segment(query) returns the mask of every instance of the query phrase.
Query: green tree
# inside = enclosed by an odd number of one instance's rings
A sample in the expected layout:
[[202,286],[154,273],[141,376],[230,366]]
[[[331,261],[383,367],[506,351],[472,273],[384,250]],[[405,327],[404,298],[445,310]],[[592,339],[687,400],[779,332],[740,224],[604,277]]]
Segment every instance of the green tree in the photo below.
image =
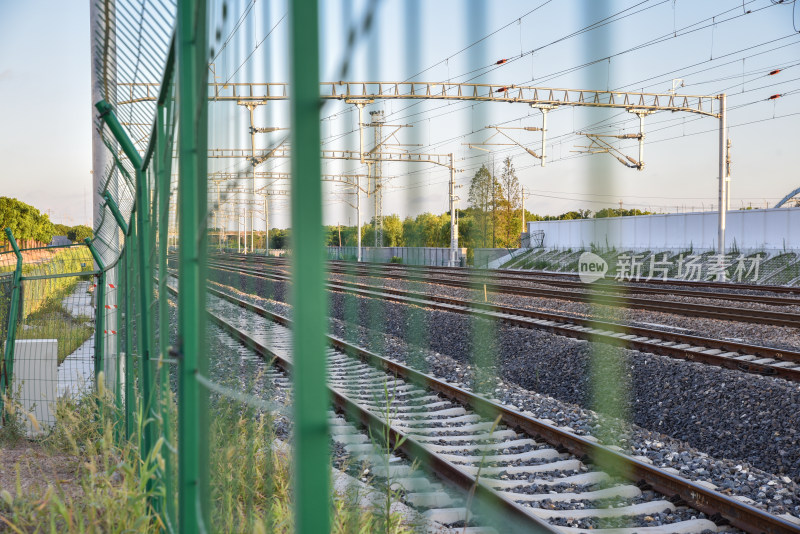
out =
[[392,215],[384,216],[383,221],[384,245],[389,247],[400,246],[404,246],[403,224],[399,216],[393,213]]
[[638,209],[634,209],[628,210],[616,208],[605,208],[600,210],[595,214],[595,218],[618,217],[631,216],[644,215],[648,215],[654,213],[649,211],[643,211]]
[[91,238],[93,235],[92,229],[85,225],[76,225],[71,228],[67,233],[67,237],[70,241],[77,242],[82,242],[86,238]]
[[468,201],[470,205],[475,211],[475,216],[482,233],[482,246],[486,247],[490,230],[494,235],[494,228],[495,224],[498,199],[502,199],[503,196],[501,187],[499,183],[486,166],[483,164],[473,177],[470,186],[468,197]]
[[270,248],[275,249],[285,249],[289,247],[290,230],[286,229],[272,228],[269,230]]
[[[33,240],[48,244],[52,239],[55,229],[48,215],[42,213],[34,207],[11,197],[0,197],[0,228],[11,228],[16,240]],[[5,241],[4,233],[0,240]]]
[[521,188],[511,158],[507,157],[504,161],[499,183],[502,196],[500,206],[501,211],[499,225],[502,230],[502,245],[506,247],[515,247],[519,246],[521,227],[520,213],[521,207]]
[[66,236],[71,227],[61,224],[54,224],[54,236]]

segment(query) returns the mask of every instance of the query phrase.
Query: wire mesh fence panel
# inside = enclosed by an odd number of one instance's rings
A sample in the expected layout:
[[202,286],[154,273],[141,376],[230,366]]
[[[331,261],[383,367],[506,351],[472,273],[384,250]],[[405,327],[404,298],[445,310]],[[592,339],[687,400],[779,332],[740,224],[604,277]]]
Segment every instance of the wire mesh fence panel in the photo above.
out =
[[[611,75],[612,42],[600,29],[632,14],[594,5],[561,40],[537,45],[528,29],[550,2],[495,10],[489,2],[269,2],[214,0],[119,0],[92,4],[95,193],[98,197],[93,239],[76,246],[0,252],[0,315],[6,419],[33,437],[58,424],[54,402],[61,396],[79,397],[105,389],[97,408],[119,446],[135,455],[146,530],[173,532],[402,532],[421,531],[552,532],[560,529],[639,528],[655,521],[692,521],[686,532],[719,526],[709,520],[709,493],[695,485],[688,489],[620,451],[635,453],[637,371],[633,350],[681,350],[674,331],[664,340],[632,319],[627,286],[590,290],[569,278],[545,277],[579,270],[590,252],[599,264],[638,254],[655,262],[658,253],[602,247],[597,234],[579,248],[551,246],[547,232],[531,225],[521,178],[549,163],[572,164],[563,143],[586,142],[581,155],[612,156],[630,170],[643,170],[643,120],[661,110],[723,120],[723,97],[613,89]],[[611,198],[623,189],[608,162],[573,167],[567,185],[594,198]],[[564,72],[540,73],[537,52],[586,33],[585,48],[561,50],[580,65]],[[715,356],[731,347],[688,345],[690,352]],[[575,90],[539,87],[559,77]],[[587,219],[584,209],[559,216],[562,221]],[[697,260],[726,262],[713,251],[702,251]],[[769,266],[788,270],[795,256]],[[523,278],[518,271],[532,269],[542,278]],[[605,265],[610,278],[626,267]],[[626,155],[639,142],[639,158]]]
[[9,316],[14,285],[14,272],[16,268],[17,258],[13,252],[4,252],[0,254],[0,342],[2,342],[4,348],[7,339]]
[[[3,290],[3,319],[4,347],[3,380],[4,425],[8,428],[15,427],[29,437],[48,436],[56,423],[56,408],[59,398],[67,396],[80,397],[93,387],[95,376],[95,324],[97,304],[93,297],[96,287],[91,253],[85,245],[61,247],[22,249],[15,258],[14,277],[4,277]],[[11,317],[12,302],[17,316]]]
[[91,390],[94,382],[95,326],[95,306],[91,294],[97,289],[90,277],[63,277],[65,278],[24,281],[22,287],[24,316],[18,326],[13,388],[21,387],[20,402],[36,415],[42,425],[53,426],[55,422],[55,408],[56,396],[72,395],[75,399]]

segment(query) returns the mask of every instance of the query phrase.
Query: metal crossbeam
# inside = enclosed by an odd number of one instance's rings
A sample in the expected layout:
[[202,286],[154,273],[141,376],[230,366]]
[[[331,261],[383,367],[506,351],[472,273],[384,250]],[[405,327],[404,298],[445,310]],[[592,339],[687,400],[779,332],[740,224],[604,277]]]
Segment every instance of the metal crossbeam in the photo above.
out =
[[[261,179],[287,180],[291,179],[291,174],[287,172],[269,171],[261,171],[253,173],[247,173],[217,172],[209,174],[209,180],[216,182],[222,182],[230,180],[251,180],[254,178]],[[349,184],[346,179],[366,178],[367,174],[321,174],[322,181],[345,182]]]
[[[447,83],[436,82],[321,82],[320,87],[320,98],[326,100],[360,100],[364,101],[414,99],[423,100],[443,100],[521,103],[532,105],[598,107],[653,111],[681,111],[719,118],[719,95],[681,95],[670,93],[653,93],[557,88],[496,84]],[[213,101],[264,102],[289,99],[289,85],[285,83],[209,83],[208,98]],[[118,83],[119,105],[156,100],[159,90],[159,83]]]
[[[363,159],[371,161],[407,162],[428,163],[450,168],[450,154],[434,154],[391,152],[374,152],[364,154]],[[254,156],[257,160],[269,158],[290,158],[290,149],[282,146],[274,149],[264,150],[256,150],[253,156],[251,149],[209,149],[208,158],[238,158],[249,159]],[[362,155],[359,151],[343,150],[322,150],[321,159],[344,160],[362,160]]]

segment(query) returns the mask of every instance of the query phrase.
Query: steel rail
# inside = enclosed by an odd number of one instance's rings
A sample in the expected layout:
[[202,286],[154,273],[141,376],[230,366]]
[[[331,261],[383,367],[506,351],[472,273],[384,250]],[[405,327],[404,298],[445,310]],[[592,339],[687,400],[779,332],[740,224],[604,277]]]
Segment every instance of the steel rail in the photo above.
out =
[[[540,275],[538,271],[533,273],[499,270],[477,273],[461,268],[444,268],[443,274],[455,276],[467,277],[474,282],[493,281],[505,281],[539,283],[553,286],[598,291],[609,293],[669,294],[690,297],[756,303],[779,306],[800,306],[800,298],[778,296],[731,293],[685,289],[675,289],[669,282],[683,283],[677,280],[652,279],[648,280],[632,281],[632,284],[622,284],[615,282],[598,282],[586,284],[577,280]],[[707,287],[713,287],[717,289],[740,289],[756,291],[772,291],[776,288],[783,293],[800,294],[800,289],[783,286],[759,286],[743,284],[734,285],[725,283],[709,282]],[[436,272],[439,266],[414,266],[398,264],[385,264],[381,263],[379,269],[390,270],[405,270],[426,273]],[[344,265],[339,269],[347,269],[354,265],[358,269],[371,269],[363,263],[357,265],[350,262],[332,262],[336,265]],[[636,284],[646,284],[646,283],[670,285],[664,288],[644,286],[636,287]],[[550,274],[572,276],[570,273],[548,273]]]
[[[467,494],[474,488],[476,500],[472,502],[481,514],[493,516],[510,532],[526,533],[535,532],[558,534],[560,530],[532,514],[519,504],[507,499],[485,483],[469,474],[404,433],[381,419],[336,389],[328,386],[328,391],[337,412],[350,418],[354,418],[374,435],[389,437],[390,445],[412,459],[417,460],[421,466],[458,491]],[[272,362],[288,374],[292,373],[293,363],[210,310],[206,310],[212,322],[266,360]],[[292,324],[291,320],[211,288],[207,288],[210,294],[228,301],[253,313],[290,328]],[[350,356],[355,356],[376,367],[389,361],[327,335],[329,344]],[[384,370],[400,376],[398,363],[393,367],[384,366]],[[167,285],[167,290],[176,297],[178,292],[174,287]],[[411,380],[419,380],[416,376],[404,375]]]
[[[471,289],[476,289],[483,285],[488,291],[519,296],[529,296],[539,298],[551,298],[611,306],[633,308],[692,317],[698,316],[722,320],[800,328],[800,318],[797,314],[771,310],[764,310],[664,300],[654,300],[646,298],[623,295],[612,295],[594,292],[578,292],[566,290],[536,288],[498,283],[494,280],[466,277],[460,279],[431,276],[387,273],[392,268],[371,269],[367,267],[355,269],[336,267],[327,270],[335,274],[351,274],[376,278],[384,278],[413,281]],[[783,299],[785,305],[800,305],[800,299]],[[678,293],[669,289],[663,290],[653,289],[652,292],[662,294],[666,291],[672,294]],[[718,298],[700,294],[699,298]]]
[[[478,413],[499,415],[503,423],[512,428],[520,429],[532,437],[541,439],[556,447],[561,447],[577,457],[603,467],[605,472],[612,472],[669,497],[672,502],[681,502],[706,514],[719,525],[729,524],[750,533],[797,533],[797,526],[786,520],[725,495],[589,440],[556,427],[436,378],[327,334],[328,342],[334,347],[365,362],[443,395],[449,399],[469,407]],[[210,287],[209,293],[265,318],[291,328],[292,320]],[[436,453],[429,453],[432,469],[446,469],[440,475],[447,481],[456,484],[473,477],[456,473],[460,469],[442,459],[434,460]],[[232,330],[252,347],[263,347],[266,355],[272,352],[246,334],[229,325]],[[487,487],[482,489],[479,480],[476,496],[493,498],[495,491]],[[362,422],[368,424],[385,424],[368,412]],[[413,442],[409,446],[412,455],[425,447]],[[348,412],[349,408],[342,409],[346,413],[364,413],[363,409],[357,406],[358,412]],[[523,508],[524,520],[531,516]],[[401,434],[395,430],[393,434],[396,440]],[[507,508],[513,514],[521,513],[512,508]],[[501,501],[494,501],[501,506],[505,506]],[[512,502],[513,507],[522,508]]]
[[[703,280],[656,279],[644,280],[631,279],[622,284],[616,282],[604,281],[593,282],[592,286],[604,286],[628,289],[633,291],[637,290],[634,286],[641,284],[648,284],[670,286],[680,286],[704,288],[712,288],[722,290],[737,290],[795,294],[800,295],[800,286],[790,286],[759,284],[752,284],[737,282],[722,282]],[[415,266],[387,263],[374,263],[370,262],[369,265],[378,265],[386,267],[424,268],[433,271],[433,270],[446,272],[469,273],[473,276],[485,275],[494,276],[501,274],[518,278],[526,278],[530,276],[551,278],[577,281],[578,277],[577,273],[535,270],[496,269],[452,267],[434,265],[426,266]],[[339,260],[330,260],[336,263],[352,263]],[[271,258],[271,260],[279,260],[282,258]],[[587,284],[579,283],[584,286]]]
[[[571,279],[578,276],[572,273],[557,273],[545,271],[523,271],[500,269],[471,269],[456,267],[424,266],[384,263],[356,263],[339,260],[329,260],[329,263],[344,271],[348,269],[372,271],[379,270],[403,270],[429,274],[439,272],[448,275],[467,277],[474,283],[494,282],[499,281],[540,283],[548,285],[613,293],[624,293],[668,294],[697,298],[737,301],[779,306],[800,305],[800,298],[764,295],[757,295],[673,288],[681,285],[712,288],[722,290],[731,289],[796,294],[800,295],[800,287],[694,281],[689,280],[685,281],[670,279],[631,280],[630,283],[606,282],[600,281],[590,284]],[[256,262],[268,264],[286,264],[283,258],[266,258],[257,256],[239,257],[235,255],[226,254],[217,256],[231,258],[243,262]],[[641,284],[665,285],[665,288],[646,286]]]
[[[697,280],[659,279],[649,280],[629,280],[623,285],[612,282],[599,282],[603,285],[630,287],[639,284],[655,284],[669,286],[701,287],[706,288],[763,291],[781,293],[800,294],[800,286],[786,286],[751,284],[735,282],[722,282]],[[435,266],[428,266],[432,269],[439,270],[456,270],[473,272],[498,273],[509,275],[526,276],[530,275],[546,277],[570,279],[574,280],[578,279],[577,273],[565,273],[536,270],[524,271],[509,269],[484,269]],[[384,263],[383,265],[394,265]]]
[[[362,284],[340,282],[326,284],[327,290],[354,293],[362,296],[480,317],[518,327],[540,329],[561,335],[692,361],[713,365],[745,372],[800,382],[800,352],[677,333],[605,321],[527,309],[523,309],[394,289],[373,287]],[[250,270],[239,267],[209,263],[210,269],[228,271],[254,277],[269,278],[286,283],[290,281],[288,277]]]

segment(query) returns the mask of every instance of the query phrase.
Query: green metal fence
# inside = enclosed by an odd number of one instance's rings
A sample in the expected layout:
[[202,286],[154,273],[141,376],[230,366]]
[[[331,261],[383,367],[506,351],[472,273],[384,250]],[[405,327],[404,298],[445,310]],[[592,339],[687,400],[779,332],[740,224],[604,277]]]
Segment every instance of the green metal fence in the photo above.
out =
[[6,426],[20,423],[25,434],[32,437],[46,435],[55,424],[57,399],[64,396],[77,397],[90,390],[102,368],[102,350],[96,350],[105,340],[106,295],[109,290],[105,285],[102,272],[93,267],[91,245],[80,245],[19,250],[11,229],[5,232],[13,251],[0,255],[0,314],[3,349],[2,376],[0,380],[0,408]]
[[[265,282],[242,276],[236,281],[238,289],[277,304],[291,302],[292,373],[290,390],[279,392],[262,363],[218,357],[221,352],[234,353],[242,347],[226,342],[225,325],[207,322],[207,287],[226,279],[218,271],[210,275],[209,228],[215,227],[220,250],[221,191],[209,191],[209,172],[220,173],[226,168],[208,157],[212,142],[237,140],[242,125],[236,113],[210,108],[209,81],[213,81],[215,61],[240,26],[227,2],[180,0],[176,6],[160,1],[140,3],[95,1],[94,75],[100,87],[95,124],[107,161],[97,192],[102,200],[95,221],[95,238],[71,247],[47,250],[47,259],[28,262],[19,250],[0,254],[0,320],[4,341],[2,400],[21,407],[31,434],[55,424],[54,407],[39,401],[38,394],[50,400],[67,390],[80,396],[88,383],[111,392],[97,409],[112,421],[118,443],[135,443],[143,472],[151,472],[145,491],[152,528],[169,532],[255,532],[402,531],[401,523],[389,517],[396,494],[386,476],[387,518],[363,513],[360,497],[336,498],[331,479],[330,400],[327,385],[328,307],[322,217],[320,94],[320,21],[317,1],[290,1],[286,15],[276,15],[269,24],[288,20],[289,121],[291,125],[291,278],[284,282]],[[365,325],[373,351],[389,347],[381,329],[389,313],[385,304],[343,296],[341,321]],[[476,363],[488,369],[495,367],[492,325],[482,320],[474,328]],[[422,350],[429,346],[420,309],[405,311],[409,330],[419,336],[408,358],[424,370],[428,366]],[[387,473],[396,444],[388,436],[372,436]],[[255,179],[255,159],[237,172],[226,197],[236,197],[241,180]],[[345,469],[357,475],[364,470],[357,455]],[[388,387],[375,401],[390,406],[393,394]],[[250,252],[254,251],[254,209],[250,209]],[[361,332],[354,327],[343,335],[358,343]],[[16,389],[23,377],[39,390]],[[118,79],[151,84],[115,86]],[[482,387],[490,391],[491,374],[488,370]]]
[[[324,15],[335,11],[323,2],[296,0],[288,3],[285,14],[270,6],[259,12],[268,20],[244,24],[256,2],[144,0],[140,2],[95,0],[93,34],[97,137],[106,162],[96,193],[101,197],[92,241],[48,252],[49,260],[25,262],[26,251],[0,253],[0,300],[0,333],[4,342],[2,400],[30,406],[36,398],[14,396],[14,377],[25,374],[16,351],[28,339],[58,339],[55,350],[45,343],[24,361],[55,363],[58,374],[73,368],[98,388],[101,374],[113,404],[98,407],[113,421],[117,441],[136,445],[140,464],[152,470],[145,493],[152,530],[188,533],[294,531],[300,533],[371,531],[401,532],[407,525],[363,510],[360,497],[342,498],[332,479],[332,462],[357,479],[371,477],[370,469],[388,472],[398,443],[389,436],[369,436],[386,464],[375,466],[373,453],[353,454],[345,461],[331,449],[331,400],[327,387],[328,331],[380,354],[390,353],[421,372],[436,372],[432,356],[449,350],[450,337],[434,335],[435,326],[453,335],[451,356],[460,358],[459,381],[490,398],[499,397],[502,346],[496,318],[465,318],[450,325],[430,319],[422,306],[404,306],[342,292],[328,292],[325,282],[362,283],[360,275],[326,273],[321,128],[329,128],[327,141],[338,138],[328,123],[351,111],[330,108],[321,124],[320,71]],[[234,255],[229,234],[235,228],[249,256],[236,255],[245,267],[260,267],[259,258],[269,253],[270,190],[279,174],[291,175],[290,189],[273,193],[289,198],[291,236],[286,269],[276,264],[272,279],[221,271],[216,254]],[[251,82],[273,66],[253,66],[244,50],[258,50],[277,27],[283,29],[287,83],[266,88],[263,102],[254,102]],[[346,79],[359,42],[369,33],[378,2],[367,2],[361,19],[343,6],[343,56],[334,73]],[[216,294],[224,283],[226,292],[292,317],[291,337],[250,315],[230,310]],[[598,360],[595,365],[597,406],[620,418],[622,370]],[[416,28],[422,24],[418,2],[402,4],[408,72],[421,71],[419,44],[414,44]],[[288,377],[255,357],[254,345],[265,340],[291,347],[292,371]],[[438,164],[448,173],[450,217],[435,231],[457,238],[453,154],[443,154]],[[289,124],[292,133],[257,151],[255,133],[274,133],[288,128],[258,128],[253,119],[257,105],[265,112],[255,116]],[[486,33],[486,3],[467,10],[465,28],[475,36]],[[288,168],[276,165],[270,177],[255,174],[265,155],[289,159]],[[473,51],[464,70],[470,73],[493,66],[485,51]],[[264,249],[256,245],[255,203],[264,201]],[[368,42],[366,75],[378,75],[378,39]],[[385,418],[390,421],[393,393],[389,379],[374,401],[387,407]],[[472,301],[489,301],[485,285],[477,281],[463,293]],[[389,516],[398,497],[388,475],[383,483]],[[243,345],[230,331],[247,323],[254,337]],[[492,408],[479,412],[483,424],[494,422],[498,411]],[[481,107],[472,116],[477,125],[491,122]],[[380,194],[374,166],[369,168],[373,196]],[[274,112],[272,99],[288,99],[288,109]],[[405,290],[428,291],[422,282],[408,281]],[[489,87],[485,100],[490,100],[509,87]],[[383,235],[377,214],[372,223],[376,241]],[[422,141],[421,134],[411,133],[408,146]],[[487,512],[501,532],[505,521]],[[37,424],[54,423],[42,411]],[[358,116],[370,102],[356,101]],[[610,444],[618,438],[613,427],[607,437]],[[208,309],[223,317],[209,321]],[[373,152],[385,141],[377,136]],[[402,201],[413,204],[409,190]]]
[[[112,159],[101,194],[104,202],[98,237],[105,249],[94,256],[102,275],[109,270],[101,253],[118,248],[114,266],[119,293],[117,313],[121,385],[117,398],[121,415],[122,439],[138,439],[142,461],[157,459],[158,469],[148,488],[153,510],[165,530],[186,532],[251,530],[257,522],[274,527],[285,518],[277,510],[270,514],[254,496],[265,497],[259,489],[277,479],[272,473],[279,450],[257,450],[275,447],[265,423],[275,412],[263,410],[263,402],[252,393],[260,387],[255,371],[244,388],[236,379],[227,385],[209,371],[206,313],[206,294],[208,233],[207,148],[210,128],[221,128],[228,117],[209,116],[207,98],[209,34],[212,24],[231,25],[226,5],[210,5],[203,1],[181,1],[174,12],[170,6],[148,6],[144,21],[132,19],[121,5],[115,12],[106,2],[95,5],[107,30],[95,36],[95,46],[106,60],[115,56],[120,69],[140,58],[144,70],[162,68],[154,107],[121,113],[113,104],[118,95],[109,90],[97,104],[97,125]],[[294,376],[294,456],[303,460],[294,464],[295,522],[298,533],[328,531],[330,453],[325,388],[321,213],[313,217],[297,217],[295,255],[302,284],[294,284],[295,362],[304,371]],[[319,168],[319,139],[316,43],[302,28],[309,24],[316,27],[316,3],[295,1],[291,6],[296,64],[304,67],[292,70],[299,92],[292,97],[295,144],[300,148],[292,160],[296,187],[303,191],[295,212],[320,203]],[[237,480],[230,481],[222,467],[244,450],[258,466],[253,473],[241,471]],[[152,110],[153,122],[140,128],[148,134],[145,148],[131,134],[136,119],[146,123],[147,112]],[[135,45],[122,38],[147,25],[155,33]],[[95,63],[98,78],[108,80],[112,77],[106,62]],[[249,439],[228,436],[228,423],[241,427]],[[101,353],[96,354],[97,370],[101,369]],[[162,65],[153,58],[165,52]]]
[[[247,56],[226,49],[237,32],[253,37],[232,14],[249,7],[201,0],[181,0],[176,5],[144,2],[139,16],[129,3],[98,2],[95,75],[103,86],[95,123],[110,160],[99,193],[103,199],[93,254],[101,276],[112,278],[117,291],[113,316],[119,333],[113,353],[118,355],[116,398],[120,439],[138,442],[141,462],[154,465],[155,476],[148,481],[148,500],[160,529],[190,533],[292,530],[301,533],[380,530],[396,533],[409,526],[392,518],[392,504],[398,498],[387,477],[385,490],[389,504],[382,519],[364,511],[360,496],[341,497],[342,490],[333,491],[331,472],[330,398],[326,388],[328,312],[322,216],[320,93],[320,9],[316,1],[293,1],[283,16],[267,8],[269,34],[286,18],[288,55],[290,144],[291,278],[283,282],[265,281],[246,276],[230,277],[215,268],[209,250],[210,228],[215,228],[218,251],[222,251],[221,228],[227,233],[232,218],[223,211],[225,201],[239,202],[243,182],[255,199],[255,137],[251,160],[230,172],[229,165],[211,157],[212,151],[238,140],[243,129],[240,106],[216,104],[207,84],[216,80],[216,68],[231,59],[247,64]],[[271,370],[250,359],[232,360],[220,355],[243,350],[226,340],[224,323],[207,321],[208,287],[221,282],[231,283],[242,292],[277,306],[291,302],[292,389],[281,392]],[[343,311],[337,318],[350,326],[342,336],[362,343],[361,324],[371,348],[379,353],[390,347],[381,330],[392,311],[389,304],[344,295],[336,301]],[[475,385],[490,393],[496,352],[492,324],[484,320],[473,324],[473,356],[478,367],[487,369]],[[403,312],[410,332],[417,337],[407,358],[422,370],[428,369],[425,353],[430,347],[422,311],[413,307]],[[394,449],[388,436],[372,436],[387,473]],[[244,231],[244,249],[255,252],[253,207],[234,217],[250,218],[250,236]],[[345,470],[357,475],[365,469],[364,459],[354,454]],[[234,177],[224,191],[210,177],[226,172]],[[393,393],[388,388],[375,401],[390,406]],[[419,22],[415,8],[407,9],[408,28]],[[95,371],[108,369],[99,350],[95,357]],[[112,90],[117,75],[127,82]],[[230,324],[250,319],[230,315]],[[256,134],[251,106],[250,132]]]

